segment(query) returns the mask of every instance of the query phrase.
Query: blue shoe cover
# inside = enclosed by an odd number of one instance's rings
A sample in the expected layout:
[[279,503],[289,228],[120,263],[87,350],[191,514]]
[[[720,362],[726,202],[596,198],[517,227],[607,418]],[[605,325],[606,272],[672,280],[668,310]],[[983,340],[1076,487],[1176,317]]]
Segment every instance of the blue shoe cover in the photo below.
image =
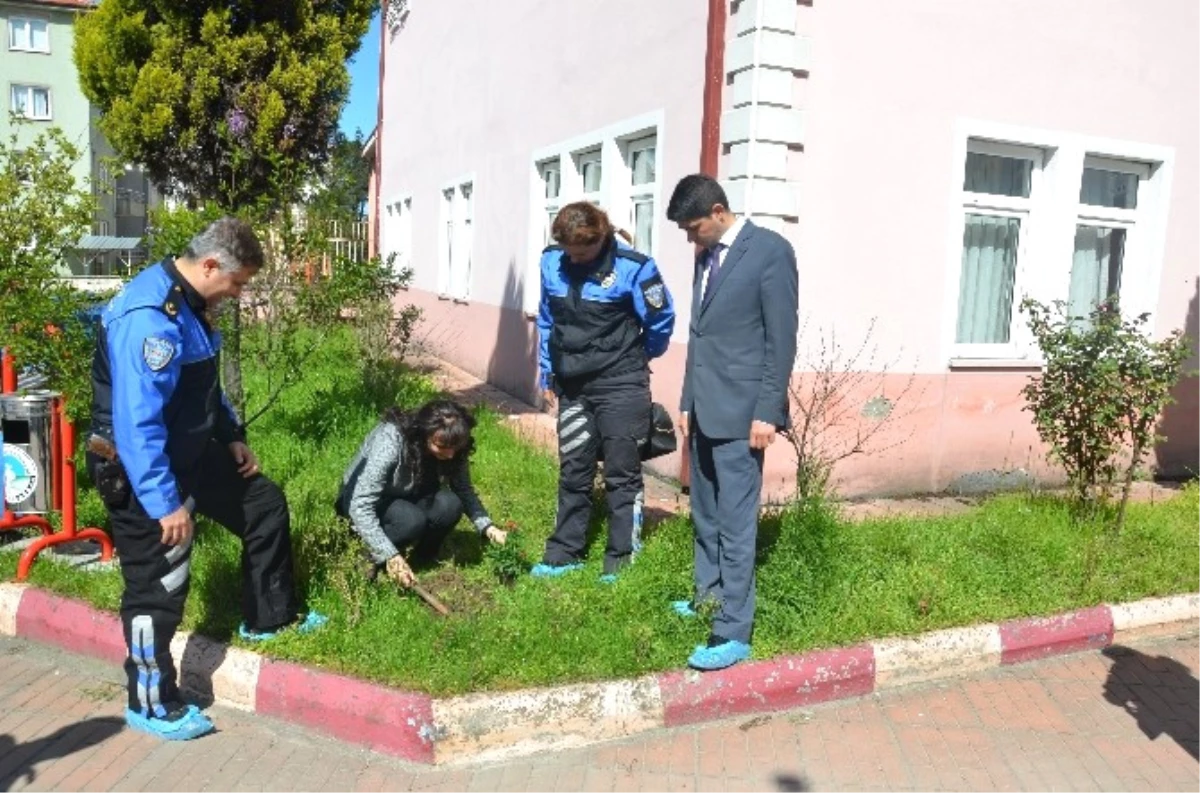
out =
[[688,665],[693,668],[705,671],[724,669],[751,657],[751,645],[737,641],[728,641],[715,647],[709,647],[702,645],[697,646],[688,660]]
[[188,740],[202,736],[215,730],[213,723],[193,705],[188,705],[186,715],[174,721],[147,717],[131,709],[125,709],[126,724],[131,728],[165,740],[174,741]]
[[276,637],[280,631],[294,627],[297,632],[301,634],[310,633],[328,622],[328,618],[314,611],[309,611],[303,621],[289,625],[274,631],[262,632],[250,631],[244,622],[239,627],[239,635],[242,639],[255,642],[268,640]]
[[549,565],[544,563],[540,563],[534,566],[530,571],[530,576],[536,578],[545,578],[558,577],[575,570],[581,569],[584,565],[580,562],[563,565]]
[[602,584],[609,585],[617,583],[618,578],[617,574],[610,573],[608,574],[604,574],[599,577],[599,582]]
[[693,618],[699,615],[692,606],[691,601],[685,600],[672,601],[671,606],[673,612],[680,616],[687,618]]

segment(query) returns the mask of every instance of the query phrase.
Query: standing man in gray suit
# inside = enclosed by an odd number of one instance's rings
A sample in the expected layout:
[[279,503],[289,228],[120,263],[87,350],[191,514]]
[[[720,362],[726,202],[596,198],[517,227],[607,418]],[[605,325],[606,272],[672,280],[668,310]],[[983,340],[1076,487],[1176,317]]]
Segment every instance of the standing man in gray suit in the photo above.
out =
[[697,603],[714,600],[717,607],[708,644],[697,646],[687,662],[694,668],[708,671],[727,667],[749,657],[755,606],[755,557],[764,452],[788,422],[789,383],[795,358],[798,323],[798,276],[794,249],[782,236],[729,212],[726,194],[716,180],[700,174],[684,177],[674,189],[666,216],[686,232],[689,241],[704,248],[696,257],[688,349],[678,428],[690,440],[691,508],[695,531],[694,598],[690,601],[676,601],[672,607],[683,616],[695,616]]

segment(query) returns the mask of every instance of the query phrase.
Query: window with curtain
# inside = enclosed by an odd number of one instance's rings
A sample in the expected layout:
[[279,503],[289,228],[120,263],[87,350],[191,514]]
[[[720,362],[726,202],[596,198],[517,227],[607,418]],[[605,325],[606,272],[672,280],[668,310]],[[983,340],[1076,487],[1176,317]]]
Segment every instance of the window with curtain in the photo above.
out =
[[551,229],[560,207],[561,177],[561,167],[560,162],[557,158],[539,163],[537,167],[542,184],[542,189],[544,204],[542,209],[545,219],[543,234],[543,245],[552,245]]
[[655,211],[655,195],[657,188],[657,174],[656,159],[657,137],[652,135],[630,141],[626,146],[631,178],[631,218],[633,229],[633,247],[647,254],[652,254]]
[[11,109],[14,114],[35,120],[51,120],[50,88],[16,84],[11,86]]
[[456,188],[448,188],[443,191],[442,199],[439,247],[438,294],[442,297],[449,297],[451,286],[451,270],[455,245],[455,203]]
[[958,291],[958,307],[955,340],[958,345],[1003,345],[1013,342],[1014,302],[1018,287],[1019,261],[1023,228],[1028,219],[1036,174],[1041,167],[1041,151],[971,140],[968,147],[963,184],[964,207],[961,263]]
[[467,300],[470,296],[470,288],[473,252],[473,184],[468,182],[459,186],[455,197],[458,222],[455,227],[458,237],[453,247],[453,255],[451,259],[451,271],[452,297],[458,300]]
[[1088,155],[1085,159],[1078,200],[1077,221],[1067,303],[1070,316],[1082,324],[1100,302],[1120,296],[1128,237],[1136,228],[1139,188],[1143,180],[1149,178],[1150,168],[1146,164]]
[[19,17],[11,17],[8,22],[9,42],[9,50],[49,53],[50,49],[49,42],[49,25],[48,20]]
[[602,168],[601,153],[599,149],[577,154],[575,158],[580,179],[582,183],[583,198],[596,204],[600,204],[600,193],[602,185]]

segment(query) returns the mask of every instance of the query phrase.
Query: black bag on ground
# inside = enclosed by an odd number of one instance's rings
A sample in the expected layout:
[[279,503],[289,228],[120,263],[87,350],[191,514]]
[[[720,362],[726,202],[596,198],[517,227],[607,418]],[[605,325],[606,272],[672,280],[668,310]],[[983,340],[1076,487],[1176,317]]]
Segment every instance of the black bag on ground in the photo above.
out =
[[648,437],[641,449],[641,457],[643,461],[652,459],[676,452],[678,445],[674,422],[665,407],[659,403],[653,402],[651,406],[651,423]]

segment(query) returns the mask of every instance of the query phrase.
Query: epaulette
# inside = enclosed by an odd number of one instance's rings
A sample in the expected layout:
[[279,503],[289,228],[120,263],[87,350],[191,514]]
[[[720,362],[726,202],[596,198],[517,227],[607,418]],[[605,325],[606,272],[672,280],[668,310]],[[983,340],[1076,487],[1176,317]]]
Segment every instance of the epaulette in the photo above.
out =
[[184,299],[183,290],[180,285],[175,284],[168,292],[166,297],[161,307],[162,311],[172,318],[178,316],[180,309],[180,304]]
[[623,258],[642,264],[650,261],[650,257],[632,248],[624,248],[618,247],[615,256]]

